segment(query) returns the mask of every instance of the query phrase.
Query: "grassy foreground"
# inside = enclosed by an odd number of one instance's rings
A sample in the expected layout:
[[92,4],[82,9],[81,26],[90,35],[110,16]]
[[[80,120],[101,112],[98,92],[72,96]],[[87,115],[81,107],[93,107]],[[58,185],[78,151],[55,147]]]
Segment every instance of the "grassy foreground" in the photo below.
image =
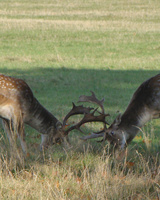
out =
[[[76,102],[81,94],[89,95],[91,89],[95,92],[98,98],[105,98],[104,108],[111,116],[108,120],[110,124],[119,111],[123,112],[136,88],[146,79],[160,72],[160,62],[159,58],[160,50],[160,1],[156,0],[129,0],[95,0],[91,1],[87,0],[78,1],[60,0],[29,0],[0,0],[0,72],[5,74],[24,79],[30,86],[38,100],[61,121],[65,115],[71,108],[71,101]],[[160,138],[159,134],[160,128],[159,120],[154,120],[146,125],[130,145],[126,156],[122,161],[118,161],[111,155],[109,144],[105,142],[105,147],[95,141],[83,142],[79,140],[80,134],[75,131],[70,135],[71,147],[63,145],[55,145],[43,153],[39,153],[40,134],[26,126],[26,134],[29,151],[25,159],[21,154],[19,146],[15,152],[11,151],[5,134],[1,128],[0,147],[0,199],[62,199],[83,200],[126,199],[130,200],[145,199],[156,200],[160,199]],[[93,124],[85,129],[89,132],[96,129],[100,126]]]

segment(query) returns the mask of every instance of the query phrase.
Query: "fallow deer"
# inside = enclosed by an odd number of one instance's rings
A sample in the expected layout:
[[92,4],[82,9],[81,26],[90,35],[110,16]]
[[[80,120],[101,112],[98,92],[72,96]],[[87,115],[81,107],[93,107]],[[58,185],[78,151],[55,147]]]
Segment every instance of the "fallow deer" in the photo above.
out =
[[103,137],[105,141],[106,139],[117,148],[123,150],[133,139],[139,131],[141,127],[150,120],[160,118],[160,74],[157,75],[153,77],[152,77],[141,84],[135,92],[127,108],[123,114],[118,116],[114,121],[109,127],[107,130],[106,126],[102,131],[97,134],[98,133],[94,133],[91,135],[81,138],[85,140],[93,138],[102,137]]
[[[96,109],[92,112],[93,108],[80,106],[76,106],[73,102],[73,107],[69,113],[67,114],[62,123],[47,110],[43,107],[35,97],[27,83],[20,79],[15,78],[7,76],[1,74],[0,77],[0,118],[2,118],[2,122],[5,130],[7,133],[10,143],[13,144],[14,140],[14,135],[17,134],[20,140],[21,145],[24,152],[27,153],[27,146],[25,140],[24,123],[27,124],[41,133],[41,149],[49,146],[47,145],[53,144],[61,140],[70,133],[69,132],[75,129],[82,131],[80,128],[82,124],[93,121],[102,121],[104,124],[106,115],[103,113],[99,113],[101,114],[95,116]],[[83,114],[84,116],[82,120],[76,124],[66,128],[66,123],[69,118],[74,115],[78,115]]]

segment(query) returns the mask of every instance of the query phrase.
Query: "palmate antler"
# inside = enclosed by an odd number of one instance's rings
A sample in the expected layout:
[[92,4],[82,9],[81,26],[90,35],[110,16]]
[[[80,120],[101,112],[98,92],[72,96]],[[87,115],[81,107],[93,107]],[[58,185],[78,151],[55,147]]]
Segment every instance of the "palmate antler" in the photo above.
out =
[[71,116],[75,115],[84,114],[84,116],[82,120],[78,123],[70,127],[66,130],[64,130],[64,135],[68,135],[69,132],[75,129],[79,130],[81,133],[82,131],[80,128],[82,124],[87,123],[86,121],[85,123],[85,116],[90,114],[90,111],[94,109],[89,107],[84,107],[83,105],[77,106],[73,103],[72,102],[73,106],[71,110],[66,116],[63,121],[63,129],[65,126],[67,121]]
[[[83,95],[79,97],[79,101],[77,102],[88,102],[97,104],[101,108],[102,112],[99,112],[97,109],[99,108],[94,109],[89,107],[84,107],[83,105],[79,106],[76,106],[73,102],[73,107],[69,113],[66,116],[63,121],[63,129],[65,126],[67,121],[71,116],[79,114],[83,114],[84,115],[80,122],[70,127],[66,130],[64,128],[64,135],[68,135],[69,132],[75,129],[79,130],[80,132],[84,132],[81,130],[81,126],[86,123],[91,122],[101,122],[104,124],[104,128],[100,131],[95,133],[92,133],[91,135],[80,138],[84,140],[85,140],[93,138],[102,137],[104,136],[104,133],[107,128],[106,129],[106,124],[108,124],[105,118],[110,115],[109,114],[105,114],[104,107],[103,105],[104,99],[100,100],[97,99],[93,91],[91,96],[87,96]],[[95,115],[95,113],[98,113],[98,115]]]
[[[104,99],[100,100],[97,99],[93,91],[91,91],[92,95],[91,96],[87,96],[83,95],[79,97],[79,101],[77,102],[89,102],[94,103],[100,106],[102,110],[102,113],[105,114],[104,110],[104,106],[103,105]],[[108,117],[108,114],[107,115]]]

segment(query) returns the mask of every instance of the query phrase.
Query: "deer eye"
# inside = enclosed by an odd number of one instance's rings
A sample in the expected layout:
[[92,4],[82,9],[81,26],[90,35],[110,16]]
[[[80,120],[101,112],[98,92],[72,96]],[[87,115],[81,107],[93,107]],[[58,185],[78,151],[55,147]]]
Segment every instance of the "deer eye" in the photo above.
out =
[[113,136],[114,135],[114,131],[111,131],[111,135]]

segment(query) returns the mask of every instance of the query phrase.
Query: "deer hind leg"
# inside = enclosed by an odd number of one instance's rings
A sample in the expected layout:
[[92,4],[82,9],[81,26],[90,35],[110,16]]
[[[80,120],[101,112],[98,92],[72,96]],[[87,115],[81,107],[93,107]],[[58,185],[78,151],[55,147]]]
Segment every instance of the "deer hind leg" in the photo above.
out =
[[18,124],[17,130],[17,134],[21,144],[22,149],[24,153],[27,153],[27,146],[25,140],[25,136],[24,125],[22,121],[21,120]]

